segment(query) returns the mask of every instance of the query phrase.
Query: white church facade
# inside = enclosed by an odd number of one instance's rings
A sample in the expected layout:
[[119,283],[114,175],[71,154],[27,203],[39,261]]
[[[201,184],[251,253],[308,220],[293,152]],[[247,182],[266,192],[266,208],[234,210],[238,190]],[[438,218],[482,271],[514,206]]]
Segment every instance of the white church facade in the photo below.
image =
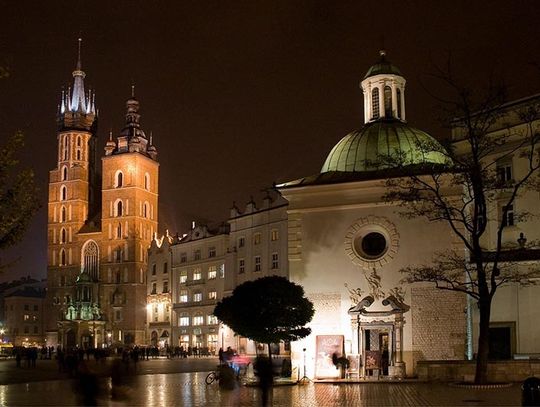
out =
[[[338,376],[338,371],[330,359],[333,353],[346,356],[351,364],[350,370],[360,375],[381,375],[399,377],[416,375],[417,362],[425,360],[463,360],[473,355],[476,347],[478,315],[476,305],[463,294],[436,289],[433,283],[406,284],[400,271],[408,266],[431,264],[436,253],[452,250],[463,251],[463,256],[467,255],[460,240],[453,234],[447,222],[430,222],[424,218],[407,218],[400,215],[400,207],[382,198],[388,191],[385,181],[392,175],[389,164],[380,157],[398,155],[409,165],[436,165],[445,163],[446,157],[435,151],[427,154],[415,146],[437,142],[430,136],[406,123],[405,96],[405,79],[397,67],[387,61],[385,53],[381,52],[380,60],[370,68],[361,82],[364,99],[364,126],[341,139],[330,152],[319,174],[280,184],[277,188],[288,202],[289,280],[302,285],[317,310],[310,325],[312,332],[310,336],[291,345],[293,364],[310,377],[322,379]],[[501,289],[494,299],[491,321],[493,346],[503,347],[507,358],[540,353],[540,347],[534,344],[535,333],[534,315],[540,303],[538,299],[539,287],[515,284]],[[538,190],[521,197],[515,202],[538,216]],[[514,225],[505,229],[506,249],[519,249],[520,226]],[[538,220],[533,220],[523,228],[530,243],[538,238]],[[532,243],[526,247],[528,255],[517,257],[528,266],[534,266],[535,247]],[[448,196],[462,197],[463,189],[454,186],[443,192]],[[520,166],[520,154],[516,152],[507,165],[517,170]],[[493,127],[493,131],[510,131],[507,119],[506,126]],[[538,103],[540,97],[536,96],[520,103]],[[510,112],[520,106],[510,104],[502,107]],[[514,114],[513,128],[522,126]],[[531,124],[538,131],[538,120]],[[457,130],[453,138],[457,143]]]

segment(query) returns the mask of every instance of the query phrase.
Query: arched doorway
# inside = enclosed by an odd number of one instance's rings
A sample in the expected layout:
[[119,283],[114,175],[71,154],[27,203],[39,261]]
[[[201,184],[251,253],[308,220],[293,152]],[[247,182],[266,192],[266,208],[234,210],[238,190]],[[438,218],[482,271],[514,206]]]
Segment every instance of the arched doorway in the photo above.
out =
[[76,337],[76,333],[71,329],[67,331],[65,335],[65,347],[66,349],[70,349],[76,347],[77,343]]

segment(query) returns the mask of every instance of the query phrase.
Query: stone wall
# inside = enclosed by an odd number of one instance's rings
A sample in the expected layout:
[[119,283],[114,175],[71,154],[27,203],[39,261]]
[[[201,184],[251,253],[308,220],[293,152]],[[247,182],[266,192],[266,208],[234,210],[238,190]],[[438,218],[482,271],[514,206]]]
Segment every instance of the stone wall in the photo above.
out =
[[[464,381],[473,382],[476,364],[475,361],[418,361],[416,368],[418,379],[429,381]],[[496,361],[489,362],[488,371],[488,380],[491,382],[520,382],[528,377],[540,375],[540,360],[534,359],[529,360],[518,360]]]
[[466,298],[464,294],[437,289],[433,287],[412,287],[411,292],[412,336],[412,344],[414,364],[422,360],[463,360],[465,355],[466,335]]

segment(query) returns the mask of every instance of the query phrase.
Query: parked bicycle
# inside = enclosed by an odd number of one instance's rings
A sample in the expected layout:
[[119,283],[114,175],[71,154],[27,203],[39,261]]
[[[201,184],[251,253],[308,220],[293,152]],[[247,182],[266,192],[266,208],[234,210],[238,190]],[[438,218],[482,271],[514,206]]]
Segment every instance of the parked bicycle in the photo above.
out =
[[213,384],[211,383],[218,382],[220,378],[220,376],[219,371],[212,371],[206,376],[205,383],[208,385]]

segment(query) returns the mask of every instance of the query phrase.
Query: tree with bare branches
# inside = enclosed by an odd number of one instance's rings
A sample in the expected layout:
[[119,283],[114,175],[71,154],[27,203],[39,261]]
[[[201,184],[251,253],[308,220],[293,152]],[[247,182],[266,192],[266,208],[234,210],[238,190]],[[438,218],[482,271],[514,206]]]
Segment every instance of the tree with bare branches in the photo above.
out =
[[[506,103],[504,87],[490,84],[482,96],[458,84],[449,70],[438,69],[435,77],[449,87],[456,96],[450,99],[439,99],[448,116],[452,118],[453,136],[444,149],[438,142],[415,146],[424,153],[436,151],[447,156],[448,164],[421,168],[408,166],[402,157],[384,157],[398,168],[400,176],[386,180],[388,191],[384,199],[399,204],[401,215],[410,218],[423,217],[432,222],[445,222],[460,244],[442,253],[436,253],[431,264],[412,265],[402,270],[406,283],[430,282],[440,289],[464,293],[477,303],[479,314],[479,333],[476,364],[475,383],[482,384],[488,382],[489,327],[493,297],[499,287],[510,282],[531,283],[538,274],[534,268],[519,260],[526,260],[526,239],[522,233],[517,240],[510,233],[512,224],[529,220],[532,213],[515,211],[515,202],[533,191],[538,191],[540,166],[539,158],[540,124],[540,97],[531,98],[520,103]],[[510,160],[516,163],[514,172],[501,164]]]

